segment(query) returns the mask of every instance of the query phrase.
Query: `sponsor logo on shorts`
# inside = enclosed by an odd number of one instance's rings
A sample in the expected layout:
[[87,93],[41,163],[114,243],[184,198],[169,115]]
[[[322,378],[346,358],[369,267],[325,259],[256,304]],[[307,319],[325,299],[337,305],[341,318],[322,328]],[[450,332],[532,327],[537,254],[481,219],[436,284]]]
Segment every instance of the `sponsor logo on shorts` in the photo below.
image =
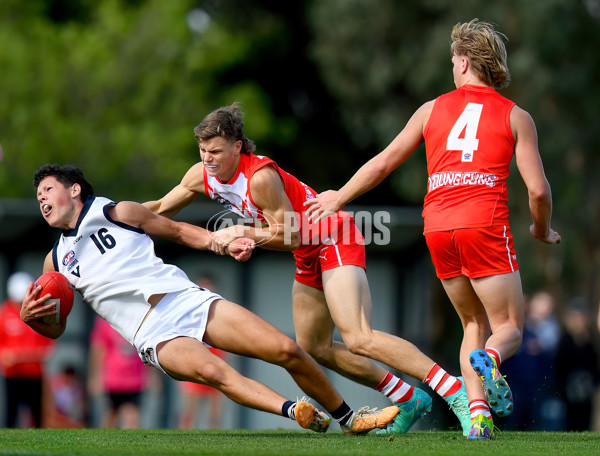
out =
[[324,259],[322,260],[327,261],[327,253],[326,248],[324,248],[319,251],[319,255],[318,258],[320,259]]

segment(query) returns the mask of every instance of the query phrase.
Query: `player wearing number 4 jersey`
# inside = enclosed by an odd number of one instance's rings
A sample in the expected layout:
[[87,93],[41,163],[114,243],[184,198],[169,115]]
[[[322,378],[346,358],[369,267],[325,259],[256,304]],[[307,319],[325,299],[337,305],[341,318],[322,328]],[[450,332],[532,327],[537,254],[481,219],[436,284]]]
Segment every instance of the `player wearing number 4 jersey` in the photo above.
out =
[[[57,270],[65,275],[90,306],[136,348],[142,361],[177,379],[210,385],[241,405],[292,418],[302,427],[324,433],[332,420],[306,400],[289,401],[264,385],[241,375],[208,349],[207,345],[234,353],[260,359],[283,367],[303,390],[334,415],[342,413],[349,432],[355,433],[383,427],[397,415],[398,409],[391,406],[386,414],[362,409],[354,413],[339,395],[317,363],[291,339],[246,309],[194,284],[179,268],[166,264],[154,254],[154,245],[149,235],[161,236],[197,249],[222,251],[214,242],[211,233],[202,228],[160,217],[138,203],[128,202],[115,203],[105,198],[93,196],[93,189],[80,170],[72,166],[46,165],[36,171],[34,178],[40,210],[47,223],[62,230],[62,235],[45,260],[44,271]],[[21,309],[21,319],[39,333],[55,339],[64,333],[66,321],[55,324],[44,323],[43,317],[57,314],[53,304],[45,304],[50,295],[38,296],[41,288],[30,283]],[[251,239],[238,239],[223,251],[241,261],[249,259],[254,243]]]
[[492,25],[475,19],[467,23],[459,23],[453,28],[451,47],[455,90],[421,106],[390,145],[367,163],[338,191],[327,191],[306,202],[309,220],[321,220],[378,184],[425,142],[429,179],[423,214],[425,225],[424,233],[437,274],[461,320],[464,332],[460,353],[460,364],[470,402],[471,424],[469,438],[493,438],[493,426],[489,407],[500,416],[510,415],[513,405],[511,392],[499,369],[501,361],[513,355],[521,343],[523,322],[523,296],[511,231],[508,224],[507,181],[510,163],[514,154],[518,169],[528,189],[530,210],[533,221],[530,234],[546,244],[560,243],[560,235],[550,228],[551,194],[538,150],[535,126],[529,114],[495,91],[509,84],[510,77],[506,63],[506,51],[500,34]]

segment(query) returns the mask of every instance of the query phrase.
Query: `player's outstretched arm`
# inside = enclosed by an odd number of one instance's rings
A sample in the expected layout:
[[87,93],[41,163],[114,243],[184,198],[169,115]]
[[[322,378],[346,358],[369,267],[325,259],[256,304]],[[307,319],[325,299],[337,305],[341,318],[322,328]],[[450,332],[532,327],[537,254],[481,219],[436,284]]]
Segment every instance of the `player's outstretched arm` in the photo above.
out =
[[142,229],[147,235],[163,237],[167,239],[190,247],[195,249],[204,250],[210,249],[211,241],[208,231],[203,228],[182,222],[177,222],[156,214],[143,205],[134,202],[123,201],[110,208],[109,213],[114,220]]
[[[36,287],[32,281],[28,287],[21,307],[20,316],[24,322],[37,332],[46,337],[54,339],[58,338],[63,334],[66,327],[66,321],[55,324],[45,323],[42,319],[45,317],[53,317],[58,313],[54,301],[47,305],[46,302],[51,297],[50,293],[39,297],[41,286]],[[45,258],[43,272],[45,273],[54,270],[52,259],[52,251]]]
[[309,220],[319,221],[328,216],[338,211],[355,198],[365,193],[379,184],[397,167],[411,155],[421,143],[423,139],[423,130],[429,117],[434,102],[430,101],[421,106],[413,115],[405,127],[385,149],[362,166],[346,184],[338,191],[327,191],[320,194],[315,198],[306,201],[304,205],[309,207],[306,211]]
[[185,207],[193,202],[198,194],[204,193],[204,184],[203,165],[199,163],[190,168],[180,183],[159,200],[145,202],[142,204],[152,211],[165,217],[171,218]]
[[213,240],[212,233],[205,229],[185,222],[177,222],[156,214],[143,205],[133,202],[125,201],[117,204],[109,209],[109,213],[114,220],[142,229],[148,235],[162,237],[198,250],[210,250],[221,255],[229,254],[240,261],[246,261],[250,256],[253,246],[253,242],[239,241],[230,252],[227,246],[221,246]]
[[546,178],[538,148],[538,140],[535,125],[532,118],[528,113],[515,105],[510,116],[511,127],[516,140],[515,150],[516,164],[528,190],[529,206],[533,222],[530,228],[531,235],[542,242],[552,244],[561,242],[561,235],[550,227],[552,211],[552,199],[550,186]]

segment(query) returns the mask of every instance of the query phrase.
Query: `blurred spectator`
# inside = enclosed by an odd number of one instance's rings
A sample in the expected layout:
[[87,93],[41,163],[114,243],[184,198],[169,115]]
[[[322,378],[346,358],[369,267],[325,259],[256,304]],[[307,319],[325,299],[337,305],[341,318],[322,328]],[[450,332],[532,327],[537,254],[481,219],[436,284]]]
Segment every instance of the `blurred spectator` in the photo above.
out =
[[[207,427],[211,429],[218,429],[221,425],[221,419],[223,394],[214,388],[206,385],[189,382],[179,382],[180,390],[183,400],[183,404],[179,421],[179,427],[182,429],[189,429],[198,427],[199,416],[208,416]],[[203,274],[195,282],[201,287],[218,293],[217,288],[217,284],[214,278],[207,274]],[[224,358],[227,352],[209,347],[214,354]],[[208,409],[208,415],[202,411]]]
[[[24,272],[17,272],[10,276],[7,283],[7,291],[8,297],[0,306],[0,367],[5,380],[6,426],[10,428],[19,427],[41,427],[44,374],[44,360],[48,357],[53,346],[53,341],[36,332],[22,321],[20,317],[20,308],[28,286],[33,281],[33,277]],[[30,418],[26,419],[19,413],[23,404],[29,410]]]
[[569,302],[565,316],[565,332],[559,343],[557,365],[557,378],[559,391],[567,406],[567,431],[583,431],[590,430],[595,391],[600,381],[600,372],[598,364],[598,352],[593,342],[592,335],[592,319],[589,312],[588,304],[585,298],[578,297]]
[[504,364],[504,373],[511,379],[510,383],[515,399],[515,407],[513,413],[503,420],[505,429],[516,430],[535,430],[556,431],[561,430],[564,424],[564,405],[559,399],[555,397],[556,353],[561,334],[561,329],[554,311],[555,307],[554,297],[546,291],[538,291],[529,299],[525,299],[525,320],[523,332],[523,341],[519,349],[513,357]]
[[554,353],[557,347],[561,336],[561,328],[555,313],[555,301],[553,296],[549,293],[545,291],[539,291],[533,295],[529,301],[528,310],[528,314],[526,318],[526,324],[536,336],[536,343],[537,347],[531,347],[533,351],[538,351],[542,353]]
[[139,420],[139,410],[141,395],[147,384],[148,367],[142,363],[135,348],[131,345],[102,318],[97,317],[92,332],[90,341],[88,391],[92,397],[101,398],[106,394],[108,403],[101,421],[101,428],[116,428],[133,429],[138,428]]
[[47,427],[52,428],[81,428],[86,427],[86,419],[87,413],[86,396],[84,383],[74,367],[67,365],[57,374],[50,377],[50,391],[51,403],[48,408],[50,412],[47,421]]

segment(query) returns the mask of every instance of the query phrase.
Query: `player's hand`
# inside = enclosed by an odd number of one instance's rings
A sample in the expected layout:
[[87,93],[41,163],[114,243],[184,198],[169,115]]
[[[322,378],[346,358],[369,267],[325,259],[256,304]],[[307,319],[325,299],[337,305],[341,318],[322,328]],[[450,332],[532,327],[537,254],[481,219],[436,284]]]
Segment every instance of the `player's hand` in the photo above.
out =
[[228,253],[227,249],[230,244],[237,239],[243,237],[243,233],[239,225],[235,225],[215,231],[211,233],[211,241],[210,250],[220,255],[227,255]]
[[317,223],[325,218],[338,212],[343,207],[339,200],[339,191],[328,190],[316,196],[315,198],[307,200],[304,204],[304,206],[309,206],[306,212],[309,221],[313,221]]
[[58,312],[54,301],[48,304],[44,303],[51,298],[51,294],[47,294],[38,298],[38,295],[42,288],[41,286],[35,286],[33,282],[31,282],[28,287],[21,307],[20,315],[22,320],[26,323],[46,317],[54,317]]
[[542,242],[549,244],[559,244],[561,241],[561,237],[559,233],[550,228],[547,235],[540,235],[537,233],[534,223],[530,227],[530,234],[534,237]]
[[247,238],[239,238],[230,243],[227,248],[229,255],[238,261],[243,262],[247,261],[251,256],[254,248],[256,244],[254,240]]

